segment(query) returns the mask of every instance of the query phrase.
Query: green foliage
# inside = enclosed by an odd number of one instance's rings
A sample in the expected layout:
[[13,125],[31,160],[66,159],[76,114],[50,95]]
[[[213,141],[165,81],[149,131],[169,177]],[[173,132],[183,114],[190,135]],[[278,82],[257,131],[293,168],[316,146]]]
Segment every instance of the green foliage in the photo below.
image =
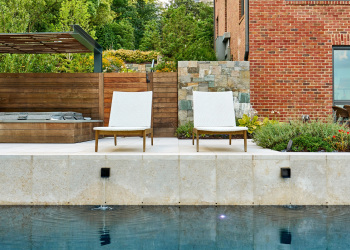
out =
[[179,61],[182,60],[216,60],[215,53],[213,47],[213,12],[212,8],[205,4],[201,3],[196,3],[193,1],[183,1],[175,0],[165,12],[164,10],[162,21],[162,38],[161,51],[164,56],[173,60]]
[[276,150],[286,149],[289,140],[293,140],[293,144],[292,151],[310,151],[310,152],[322,150],[329,151],[333,151],[332,145],[325,139],[334,136],[339,130],[343,129],[343,126],[329,121],[313,121],[309,123],[304,123],[300,121],[294,121],[289,123],[268,123],[265,125],[260,127],[260,129],[255,131],[253,135],[254,142],[259,146]]
[[21,33],[26,32],[28,26],[30,21],[30,15],[27,9],[31,7],[31,0],[22,1],[14,0],[0,0],[0,33]]
[[177,64],[175,62],[171,62],[171,61],[169,62],[162,62],[157,64],[154,69],[155,69],[156,72],[176,72],[177,70]]
[[329,143],[319,136],[315,136],[311,134],[304,134],[294,137],[291,151],[298,152],[315,152],[323,150],[328,152],[332,152],[334,150]]
[[159,22],[155,21],[156,20],[151,20],[145,25],[145,29],[144,34],[141,40],[140,44],[139,49],[143,51],[157,50],[160,49],[160,44],[161,42],[159,34],[160,32]]
[[132,50],[118,49],[120,50],[113,51],[114,55],[119,58],[128,63],[139,63],[150,62],[154,59],[155,60],[157,60],[157,55],[158,57],[159,53],[155,51],[148,51],[146,52],[138,50]]
[[130,22],[126,20],[120,20],[119,22],[115,22],[99,27],[96,32],[97,42],[105,49],[120,49],[122,48],[131,50],[134,49],[134,45],[135,39],[134,34],[134,30]]
[[88,8],[88,13],[89,13],[91,17],[90,21],[90,25],[94,27],[103,27],[101,26],[107,25],[113,22],[113,21],[116,16],[115,12],[111,9],[111,0],[87,0]]
[[61,7],[59,11],[59,21],[57,25],[56,26],[56,31],[67,31],[71,30],[71,29],[70,25],[77,24],[78,24],[93,37],[94,37],[95,31],[91,30],[89,25],[90,17],[91,17],[88,11],[88,5],[85,0],[63,0],[62,4],[61,2]]
[[93,71],[94,66],[93,61],[93,56],[89,54],[72,54],[68,53],[70,54],[58,54],[58,59],[57,72],[62,73],[74,73],[78,72],[85,73],[92,73]]
[[339,132],[337,133],[336,133],[332,136],[327,137],[325,140],[331,145],[334,150],[342,152],[350,150],[350,133],[349,131],[345,131],[342,129],[341,129],[337,131]]
[[[213,48],[213,9],[207,5],[189,0],[175,0],[165,9],[161,7],[156,0],[5,0],[0,0],[0,33],[50,32],[55,31],[59,32],[70,31],[72,24],[78,24],[102,45],[105,50],[111,49],[116,50],[122,49],[131,50],[141,48],[132,53],[130,52],[115,56],[127,62],[134,63],[150,62],[157,59],[158,52],[163,53],[165,60],[176,62],[180,60],[216,60]],[[0,55],[0,72],[91,72],[92,68],[88,62],[90,55],[68,55]],[[159,71],[175,71],[173,65],[160,64]],[[147,55],[140,52],[152,50]],[[77,65],[82,62],[85,65]]]
[[176,136],[180,138],[192,138],[193,123],[194,122],[187,122],[186,124],[179,126],[176,130]]
[[56,68],[58,61],[57,55],[35,54],[31,54],[27,55],[23,54],[0,54],[0,72],[5,73],[25,73],[29,72],[38,73],[42,73],[57,72]]
[[239,126],[243,127],[247,127],[248,129],[248,133],[252,134],[256,129],[260,128],[263,124],[262,122],[258,120],[258,116],[256,115],[252,118],[245,114],[244,114],[242,118],[243,119],[238,119],[239,125]]

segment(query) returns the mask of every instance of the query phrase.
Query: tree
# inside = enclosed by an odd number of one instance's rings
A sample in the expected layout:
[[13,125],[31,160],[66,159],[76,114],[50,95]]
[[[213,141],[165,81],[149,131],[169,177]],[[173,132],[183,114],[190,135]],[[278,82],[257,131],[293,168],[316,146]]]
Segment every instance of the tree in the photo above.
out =
[[159,22],[158,22],[155,20],[150,20],[145,26],[145,30],[142,38],[140,44],[139,49],[144,51],[155,50],[159,50],[161,41],[160,38],[160,27]]
[[87,0],[88,7],[88,11],[91,17],[90,24],[94,27],[100,27],[109,24],[111,24],[116,16],[115,12],[111,9],[111,6],[112,0]]
[[170,5],[170,7],[163,13],[162,24],[162,38],[161,53],[165,56],[173,60],[179,61],[180,60],[216,60],[215,52],[213,48],[213,11],[211,7],[202,3],[197,3],[187,0],[177,0]]
[[94,31],[90,29],[89,22],[91,17],[88,11],[88,6],[86,2],[86,0],[64,0],[61,5],[61,7],[59,11],[59,21],[56,27],[57,32],[58,31],[67,31],[71,30],[71,29],[70,25],[77,24],[81,26],[84,30],[90,33],[90,35],[94,37]]
[[112,23],[101,27],[97,30],[96,34],[97,38],[97,42],[105,49],[118,49],[122,48],[127,49],[134,49],[134,43],[135,41],[133,28],[129,21],[125,20],[120,20],[122,21]]
[[135,44],[134,48],[138,49],[145,30],[145,26],[148,21],[159,19],[159,10],[160,8],[158,4],[155,0],[114,0],[112,5],[112,9],[117,13],[116,21],[125,19],[129,21],[132,25],[134,30]]
[[30,16],[27,10],[30,8],[32,1],[30,0],[21,1],[15,0],[0,0],[0,33],[22,33],[26,32],[28,25],[30,21]]

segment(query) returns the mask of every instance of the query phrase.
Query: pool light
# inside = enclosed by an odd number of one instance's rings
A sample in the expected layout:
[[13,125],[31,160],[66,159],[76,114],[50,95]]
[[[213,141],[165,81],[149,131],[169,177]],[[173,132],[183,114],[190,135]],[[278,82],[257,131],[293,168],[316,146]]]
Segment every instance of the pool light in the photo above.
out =
[[101,178],[109,178],[110,176],[110,168],[101,168]]
[[291,178],[291,169],[289,168],[281,168],[281,177],[284,178]]

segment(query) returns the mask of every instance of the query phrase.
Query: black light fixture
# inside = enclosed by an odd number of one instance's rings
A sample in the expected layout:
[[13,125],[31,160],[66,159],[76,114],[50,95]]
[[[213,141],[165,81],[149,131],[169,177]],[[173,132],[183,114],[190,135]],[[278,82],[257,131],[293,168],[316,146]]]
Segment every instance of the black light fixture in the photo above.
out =
[[284,178],[291,178],[291,169],[289,168],[281,168],[281,177]]
[[101,178],[109,178],[110,176],[110,168],[101,168]]

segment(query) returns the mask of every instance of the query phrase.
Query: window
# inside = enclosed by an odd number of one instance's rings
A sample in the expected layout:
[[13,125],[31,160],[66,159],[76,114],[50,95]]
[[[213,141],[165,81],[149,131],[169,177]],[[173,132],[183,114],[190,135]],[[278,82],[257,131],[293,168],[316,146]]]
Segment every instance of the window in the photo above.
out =
[[335,105],[341,105],[350,104],[350,46],[340,46],[338,47],[333,47],[333,100]]
[[239,0],[239,18],[241,19],[244,15],[244,1],[246,0]]

